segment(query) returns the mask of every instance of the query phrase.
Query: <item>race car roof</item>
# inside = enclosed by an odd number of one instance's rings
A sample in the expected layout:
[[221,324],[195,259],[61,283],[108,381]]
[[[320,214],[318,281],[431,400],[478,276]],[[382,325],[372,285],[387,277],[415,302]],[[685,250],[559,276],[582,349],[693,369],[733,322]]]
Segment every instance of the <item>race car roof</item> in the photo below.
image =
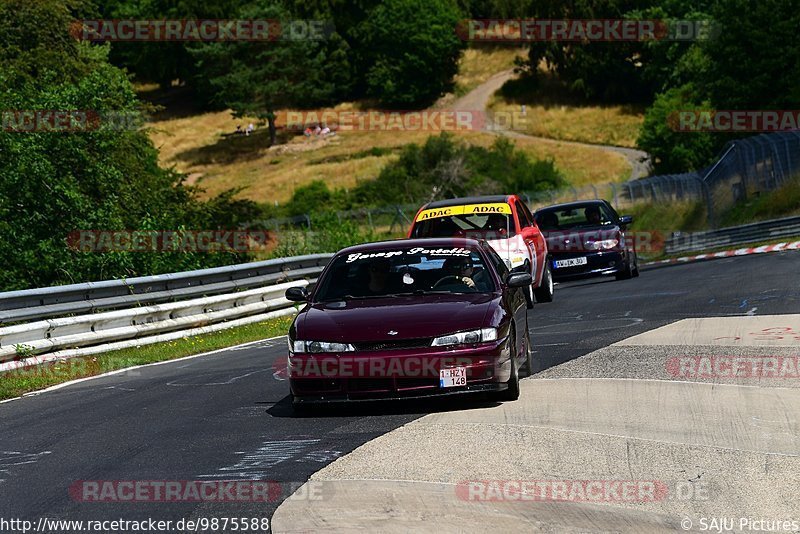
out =
[[425,205],[422,209],[427,209],[445,207],[472,204],[497,203],[505,203],[511,195],[489,195],[487,196],[483,196],[465,197],[449,199],[431,202]]
[[536,213],[547,211],[556,210],[571,209],[583,207],[590,205],[594,205],[607,204],[606,200],[598,199],[590,199],[588,200],[575,201],[564,203],[551,205],[537,209]]

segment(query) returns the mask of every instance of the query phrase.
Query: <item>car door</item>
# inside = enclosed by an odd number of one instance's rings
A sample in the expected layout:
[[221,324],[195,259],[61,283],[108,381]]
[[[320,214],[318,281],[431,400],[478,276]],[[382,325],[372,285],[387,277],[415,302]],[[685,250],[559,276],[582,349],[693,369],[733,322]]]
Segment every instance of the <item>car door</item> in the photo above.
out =
[[[523,342],[527,327],[527,305],[523,288],[509,288],[505,287],[505,280],[510,271],[503,260],[494,249],[486,244],[484,250],[500,279],[503,295],[502,294],[503,305],[506,310],[510,310],[511,316],[514,320],[516,341],[519,350],[519,345]],[[517,354],[518,360],[523,356],[518,349]],[[522,360],[517,363],[522,365]]]
[[540,287],[546,259],[546,243],[543,236],[535,222],[529,209],[518,198],[514,203],[521,230],[521,234],[529,251],[530,256],[532,259],[532,269],[531,273],[534,279],[534,287]]

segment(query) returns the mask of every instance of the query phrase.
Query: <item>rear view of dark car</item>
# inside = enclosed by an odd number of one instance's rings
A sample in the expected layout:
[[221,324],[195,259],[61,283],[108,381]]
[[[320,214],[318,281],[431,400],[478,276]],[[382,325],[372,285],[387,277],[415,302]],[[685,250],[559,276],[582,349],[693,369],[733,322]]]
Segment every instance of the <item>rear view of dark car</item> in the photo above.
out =
[[536,221],[546,238],[551,258],[551,265],[554,279],[560,280],[599,275],[613,275],[619,280],[639,276],[638,258],[632,240],[626,238],[627,227],[632,223],[632,217],[619,215],[608,202],[601,200],[591,200],[554,205],[538,210],[535,215]]

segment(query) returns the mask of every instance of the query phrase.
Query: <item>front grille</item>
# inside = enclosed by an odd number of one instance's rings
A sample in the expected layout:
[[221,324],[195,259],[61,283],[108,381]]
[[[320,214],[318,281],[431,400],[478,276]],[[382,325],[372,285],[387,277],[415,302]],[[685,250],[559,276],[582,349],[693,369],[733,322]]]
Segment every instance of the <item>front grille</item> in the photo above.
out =
[[422,339],[391,340],[372,342],[358,342],[353,344],[357,351],[375,351],[398,350],[406,350],[430,347],[433,340],[432,338],[420,338]]

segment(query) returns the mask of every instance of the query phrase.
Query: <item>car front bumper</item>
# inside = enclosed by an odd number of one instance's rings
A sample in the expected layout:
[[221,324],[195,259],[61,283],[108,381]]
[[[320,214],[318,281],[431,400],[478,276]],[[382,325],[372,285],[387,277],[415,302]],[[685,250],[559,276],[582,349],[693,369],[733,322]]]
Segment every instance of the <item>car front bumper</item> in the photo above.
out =
[[[613,251],[606,251],[553,254],[551,262],[552,272],[554,280],[565,280],[575,278],[606,275],[612,275],[622,271],[626,268],[627,256],[621,252]],[[579,257],[586,257],[587,263],[582,265],[567,267],[556,267],[556,261],[566,259],[578,258]]]
[[[288,370],[291,391],[296,403],[318,403],[382,399],[402,399],[492,391],[500,391],[506,388],[511,374],[511,364],[503,352],[506,340],[499,341],[451,350],[444,348],[429,348],[403,351],[397,350],[335,354],[294,354],[290,357]],[[466,367],[466,385],[453,387],[440,387],[439,369],[455,367]]]

